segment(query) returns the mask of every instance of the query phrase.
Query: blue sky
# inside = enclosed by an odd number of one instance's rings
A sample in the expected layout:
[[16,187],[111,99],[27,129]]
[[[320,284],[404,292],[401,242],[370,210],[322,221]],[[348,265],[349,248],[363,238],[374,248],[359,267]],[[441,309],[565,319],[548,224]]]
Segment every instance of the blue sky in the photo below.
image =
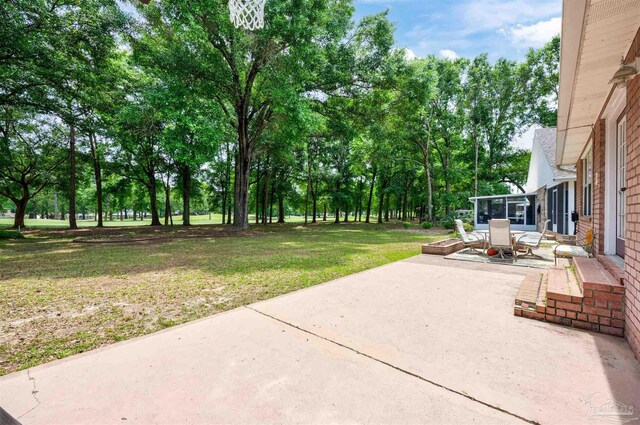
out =
[[562,0],[354,0],[356,5],[356,18],[390,9],[391,20],[397,25],[396,38],[398,46],[410,49],[415,55],[422,57],[430,54],[447,57],[473,57],[481,53],[488,53],[492,61],[500,57],[519,60],[523,58],[529,47],[540,47],[560,31]]

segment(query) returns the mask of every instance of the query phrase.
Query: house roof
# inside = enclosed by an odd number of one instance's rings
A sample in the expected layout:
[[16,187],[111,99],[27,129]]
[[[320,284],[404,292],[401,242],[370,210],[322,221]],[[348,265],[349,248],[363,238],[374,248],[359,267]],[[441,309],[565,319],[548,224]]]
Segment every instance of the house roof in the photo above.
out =
[[558,169],[556,165],[556,141],[557,129],[554,127],[545,128],[537,129],[535,132],[533,144],[539,143],[548,161],[553,173],[554,180],[565,179],[575,179],[576,175],[575,171],[571,171],[570,167],[565,167],[570,169],[568,170],[562,169]]
[[557,164],[568,165],[577,163],[592,133],[592,128],[612,88],[609,82],[619,68],[621,60],[627,54],[640,25],[640,2],[636,0],[563,0],[558,115]]

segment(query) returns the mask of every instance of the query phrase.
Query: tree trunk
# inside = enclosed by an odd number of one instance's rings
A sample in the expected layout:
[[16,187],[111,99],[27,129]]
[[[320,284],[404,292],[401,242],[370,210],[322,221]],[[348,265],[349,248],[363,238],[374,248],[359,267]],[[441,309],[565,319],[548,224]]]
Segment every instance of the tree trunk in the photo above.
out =
[[261,177],[260,172],[260,161],[258,161],[256,177],[255,201],[255,223],[259,225],[260,219],[260,213],[259,209],[260,203],[260,181]]
[[380,225],[383,221],[383,208],[385,196],[384,189],[385,189],[385,185],[384,182],[382,186],[381,184],[381,189],[379,195],[379,202],[377,216],[377,221]]
[[312,205],[313,203],[312,210],[312,215],[313,213],[312,220],[312,224],[316,224],[317,222],[317,183],[316,181],[316,185],[312,193]]
[[272,186],[270,197],[269,216],[269,224],[272,224],[273,213],[274,197],[274,189]]
[[327,206],[325,201],[324,203],[324,210],[323,221],[327,222]]
[[70,164],[69,193],[69,225],[70,229],[78,229],[76,218],[76,145],[75,128],[73,124],[70,128],[69,158]]
[[190,200],[191,178],[191,169],[185,165],[181,167],[182,176],[182,180],[183,202],[183,207],[182,216],[183,226],[190,226]]
[[339,208],[336,208],[335,213],[335,218],[334,223],[337,224],[339,223],[340,216],[340,212]]
[[390,193],[388,193],[386,194],[385,211],[385,222],[389,222],[389,217],[390,197]]
[[231,224],[231,213],[228,214],[228,219],[224,219],[227,217],[227,211],[230,211],[231,200],[230,199],[231,169],[231,154],[228,141],[226,144],[226,160],[224,180],[224,195],[222,213],[222,224]]
[[96,216],[97,220],[97,227],[103,227],[103,198],[102,187],[101,166],[97,149],[97,142],[95,134],[91,132],[89,134],[89,138],[91,151],[96,189],[97,212]]
[[286,223],[285,222],[284,201],[283,197],[280,193],[278,196],[278,219],[277,223],[282,224]]
[[251,147],[248,135],[248,118],[244,116],[244,110],[242,114],[238,114],[239,119],[237,152],[235,156],[236,162],[235,167],[234,190],[234,227],[238,229],[248,229],[249,225],[248,202],[248,196],[249,182],[251,167]]
[[235,178],[234,181],[234,226],[239,229],[247,229],[249,225],[248,220],[248,190],[250,171],[250,160],[248,152],[240,153],[244,150],[240,148],[237,157]]
[[429,164],[429,156],[428,152],[422,157],[424,158],[425,176],[427,191],[427,217],[428,221],[433,222],[433,196],[432,189],[431,174]]
[[474,134],[475,154],[475,172],[474,187],[475,185],[474,192],[474,196],[477,197],[478,195],[478,175],[479,153],[479,147],[477,135]]
[[377,170],[374,168],[372,176],[372,179],[370,187],[369,196],[367,206],[366,218],[365,222],[370,224],[370,219],[372,203],[373,198],[374,188],[376,178],[376,174]]
[[222,209],[221,207],[222,223],[223,225],[226,224],[226,217],[227,197],[227,192],[224,186],[226,186],[226,176],[225,178],[222,190]]
[[171,210],[170,195],[170,189],[171,191],[170,182],[170,177],[171,176],[167,175],[167,179],[165,183],[164,182],[165,190],[165,212],[164,223],[167,227],[170,223]]
[[269,184],[270,173],[269,166],[269,162],[267,159],[267,164],[265,170],[265,176],[263,184],[264,188],[263,188],[262,211],[262,224],[266,226],[268,222],[268,216],[267,218],[268,213],[269,201]]
[[305,213],[304,224],[307,225],[308,223],[309,201],[310,194],[312,181],[311,180],[311,167],[309,161],[308,162],[308,173],[307,186],[305,202]]
[[402,201],[402,213],[401,220],[403,221],[407,221],[407,196],[406,192],[403,196]]
[[23,187],[23,194],[22,198],[18,199],[12,199],[12,200],[16,206],[16,210],[15,212],[13,228],[18,229],[18,228],[22,229],[26,227],[25,222],[26,209],[29,198],[28,192],[28,188]]
[[149,192],[151,215],[151,226],[161,226],[161,222],[160,222],[157,204],[157,192],[156,179],[154,174],[149,175],[149,183],[147,187]]

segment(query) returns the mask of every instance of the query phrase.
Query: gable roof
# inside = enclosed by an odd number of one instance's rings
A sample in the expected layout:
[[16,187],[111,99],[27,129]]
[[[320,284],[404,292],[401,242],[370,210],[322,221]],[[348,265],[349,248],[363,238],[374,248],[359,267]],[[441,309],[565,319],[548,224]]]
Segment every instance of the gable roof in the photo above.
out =
[[534,141],[533,140],[534,148],[536,143],[540,145],[548,161],[553,173],[554,180],[561,179],[569,179],[576,178],[576,172],[574,171],[561,170],[556,167],[556,139],[557,131],[556,127],[549,127],[535,130]]

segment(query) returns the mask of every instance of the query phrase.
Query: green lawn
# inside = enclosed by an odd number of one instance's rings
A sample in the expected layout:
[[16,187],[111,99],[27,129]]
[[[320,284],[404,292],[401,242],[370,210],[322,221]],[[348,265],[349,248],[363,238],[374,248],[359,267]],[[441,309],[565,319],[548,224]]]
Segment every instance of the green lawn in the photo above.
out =
[[[69,224],[68,220],[25,219],[25,225],[29,228],[68,228]],[[150,224],[152,219],[148,218],[142,221],[138,220],[134,221],[130,219],[119,221],[114,216],[114,220],[105,220],[104,225],[108,227],[138,226]],[[191,221],[193,225],[205,225],[222,224],[222,214],[212,214],[210,220],[208,215],[196,216],[191,216]],[[78,220],[78,226],[83,228],[88,227],[95,227],[97,223],[92,219],[90,220]],[[4,217],[0,217],[0,228],[9,227],[13,225],[13,218]],[[285,219],[289,223],[300,223],[304,222],[304,216],[292,216]],[[182,223],[181,216],[173,216],[174,225],[178,225]],[[164,223],[164,217],[161,217],[161,222]],[[250,220],[254,220],[256,217],[250,217]],[[277,219],[274,216],[274,223]]]
[[[296,224],[258,227],[252,232],[237,236],[219,227],[211,227],[219,236],[202,238],[202,226],[198,226],[200,238],[117,244],[72,243],[77,233],[37,230],[27,234],[23,240],[0,240],[0,375],[55,359],[60,358],[265,299],[418,254],[422,243],[443,237],[443,230],[421,231],[416,226],[407,232],[397,225],[323,224],[306,227]],[[118,229],[107,230],[100,238],[119,238]],[[138,230],[128,227],[127,236]]]

